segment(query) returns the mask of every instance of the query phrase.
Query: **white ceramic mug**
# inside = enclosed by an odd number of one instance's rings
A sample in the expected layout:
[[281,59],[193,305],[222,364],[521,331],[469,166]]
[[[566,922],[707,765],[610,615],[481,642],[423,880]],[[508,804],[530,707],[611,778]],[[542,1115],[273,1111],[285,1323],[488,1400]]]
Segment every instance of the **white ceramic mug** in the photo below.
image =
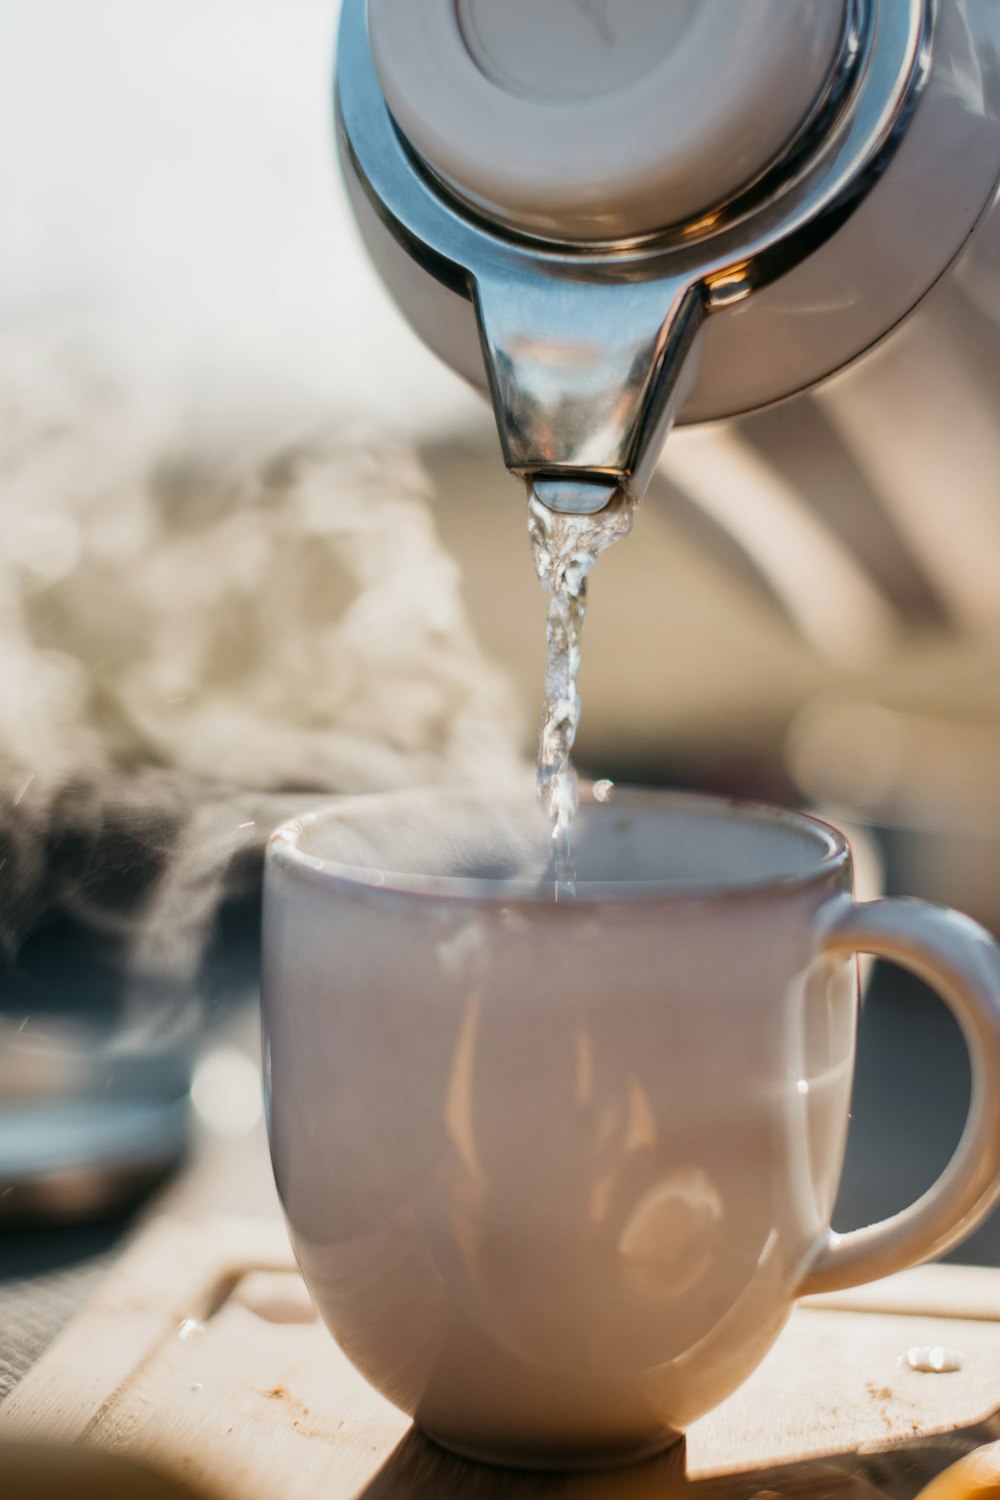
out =
[[[525,788],[506,793],[407,792],[340,802],[284,826],[268,847],[264,927],[265,1062],[273,1165],[298,1261],[333,1336],[370,1381],[443,1445],[470,1456],[518,1464],[565,1466],[626,1462],[665,1445],[748,1376],[772,1343],[798,1295],[874,1279],[949,1249],[982,1220],[997,1197],[1000,1168],[1000,953],[984,930],[953,912],[909,900],[854,904],[850,848],[833,828],[789,812],[665,792],[619,791],[606,805],[586,797],[577,822],[577,899],[556,902],[546,875],[548,830]],[[973,1090],[969,1121],[950,1166],[917,1204],[883,1223],[841,1236],[829,1228],[843,1157],[854,1066],[858,951],[902,962],[937,989],[960,1021],[972,1055]]]

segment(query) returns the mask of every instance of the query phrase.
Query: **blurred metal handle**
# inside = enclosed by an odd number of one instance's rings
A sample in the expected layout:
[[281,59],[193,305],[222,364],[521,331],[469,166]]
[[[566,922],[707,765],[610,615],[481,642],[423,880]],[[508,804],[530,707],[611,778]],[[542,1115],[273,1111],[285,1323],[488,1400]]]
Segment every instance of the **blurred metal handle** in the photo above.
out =
[[893,608],[860,558],[853,556],[774,467],[756,453],[737,431],[713,428],[703,431],[683,430],[670,441],[661,463],[662,473],[744,550],[802,636],[830,659],[852,668],[876,662],[894,645],[898,624]]
[[905,966],[940,994],[961,1025],[972,1064],[972,1098],[964,1131],[952,1159],[935,1184],[909,1208],[877,1224],[841,1236],[829,1230],[807,1269],[799,1295],[832,1291],[874,1280],[945,1253],[974,1230],[1000,1198],[1000,950],[980,925],[951,910],[915,900],[892,899],[838,907],[824,938],[824,950],[835,959],[867,952]]

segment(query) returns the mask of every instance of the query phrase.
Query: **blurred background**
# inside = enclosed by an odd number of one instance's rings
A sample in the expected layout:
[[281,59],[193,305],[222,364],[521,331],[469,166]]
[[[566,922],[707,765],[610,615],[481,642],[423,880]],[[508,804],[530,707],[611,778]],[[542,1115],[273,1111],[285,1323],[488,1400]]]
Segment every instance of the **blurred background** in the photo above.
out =
[[[336,22],[335,0],[5,0],[0,10],[0,663],[0,1349],[0,1391],[14,1381],[80,1299],[148,1193],[199,1142],[245,1153],[244,1209],[270,1193],[261,1133],[253,1018],[261,842],[272,825],[313,798],[410,783],[503,776],[531,752],[541,693],[545,608],[529,562],[522,492],[502,471],[492,419],[480,399],[422,348],[386,298],[357,241],[335,169],[330,97]],[[978,306],[959,277],[932,293],[945,342],[910,324],[867,366],[788,406],[718,430],[677,435],[628,541],[596,570],[583,662],[580,767],[602,777],[698,787],[818,807],[853,831],[867,885],[954,903],[1000,929],[999,675],[1000,427]],[[948,1014],[912,979],[879,970],[866,1003],[856,1106],[838,1225],[862,1223],[908,1203],[943,1166],[960,1132],[969,1087],[964,1049]],[[1000,1264],[1000,1228],[990,1224],[959,1255]],[[964,433],[957,461],[930,461],[960,408]],[[894,397],[874,415],[871,383],[890,370]]]

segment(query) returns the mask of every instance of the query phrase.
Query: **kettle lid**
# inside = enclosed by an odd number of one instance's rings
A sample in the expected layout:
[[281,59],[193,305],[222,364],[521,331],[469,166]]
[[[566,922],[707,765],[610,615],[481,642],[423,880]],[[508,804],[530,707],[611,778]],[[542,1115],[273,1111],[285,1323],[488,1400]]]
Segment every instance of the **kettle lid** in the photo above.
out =
[[606,0],[368,0],[370,44],[380,84],[397,126],[418,156],[459,198],[511,229],[562,242],[628,238],[703,218],[759,178],[789,151],[826,97],[851,31],[852,0]]

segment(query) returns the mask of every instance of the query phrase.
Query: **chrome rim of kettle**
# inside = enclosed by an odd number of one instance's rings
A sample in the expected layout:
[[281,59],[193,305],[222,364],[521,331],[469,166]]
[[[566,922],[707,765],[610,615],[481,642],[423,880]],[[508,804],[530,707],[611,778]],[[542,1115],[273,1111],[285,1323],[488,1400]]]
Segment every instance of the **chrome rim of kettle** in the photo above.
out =
[[[414,263],[440,284],[474,302],[505,464],[515,474],[556,480],[555,508],[564,478],[576,485],[572,509],[601,509],[616,486],[641,496],[680,403],[685,363],[705,315],[743,300],[805,259],[841,227],[887,169],[930,76],[939,0],[849,0],[841,57],[824,94],[789,151],[743,193],[696,222],[632,240],[572,245],[529,237],[488,222],[457,200],[415,158],[391,118],[377,75],[368,36],[366,0],[344,0],[338,50],[336,102],[339,142],[353,175],[381,222]],[[557,431],[550,419],[554,400],[561,410]],[[581,363],[583,339],[592,355]]]
[[[628,270],[630,281],[644,263],[651,277],[662,273],[664,254],[675,264],[679,254],[696,246],[701,253],[689,259],[693,270],[700,262],[706,277],[733,268],[733,263],[783,246],[793,261],[816,243],[796,254],[797,237],[806,227],[832,215],[840,221],[883,173],[928,80],[939,0],[848,0],[840,54],[825,91],[784,155],[740,193],[693,222],[626,240],[564,243],[523,234],[489,222],[459,200],[410,150],[391,118],[376,73],[367,33],[367,0],[344,0],[337,64],[337,117],[343,143],[378,212],[411,251],[421,245],[431,254],[473,273],[491,245],[507,253],[570,263],[578,275],[582,262]],[[710,255],[706,242],[726,241]],[[736,242],[731,232],[742,226],[747,232]]]
[[872,52],[878,0],[845,0],[844,23],[838,51],[825,86],[799,129],[780,154],[735,193],[719,201],[696,218],[640,234],[610,239],[592,238],[582,245],[579,239],[566,240],[500,224],[493,224],[474,203],[466,200],[456,186],[446,181],[402,138],[416,170],[426,175],[437,191],[456,202],[462,211],[491,228],[539,247],[557,245],[569,252],[618,251],[628,248],[689,245],[747,218],[755,210],[793,180],[831,137]]

